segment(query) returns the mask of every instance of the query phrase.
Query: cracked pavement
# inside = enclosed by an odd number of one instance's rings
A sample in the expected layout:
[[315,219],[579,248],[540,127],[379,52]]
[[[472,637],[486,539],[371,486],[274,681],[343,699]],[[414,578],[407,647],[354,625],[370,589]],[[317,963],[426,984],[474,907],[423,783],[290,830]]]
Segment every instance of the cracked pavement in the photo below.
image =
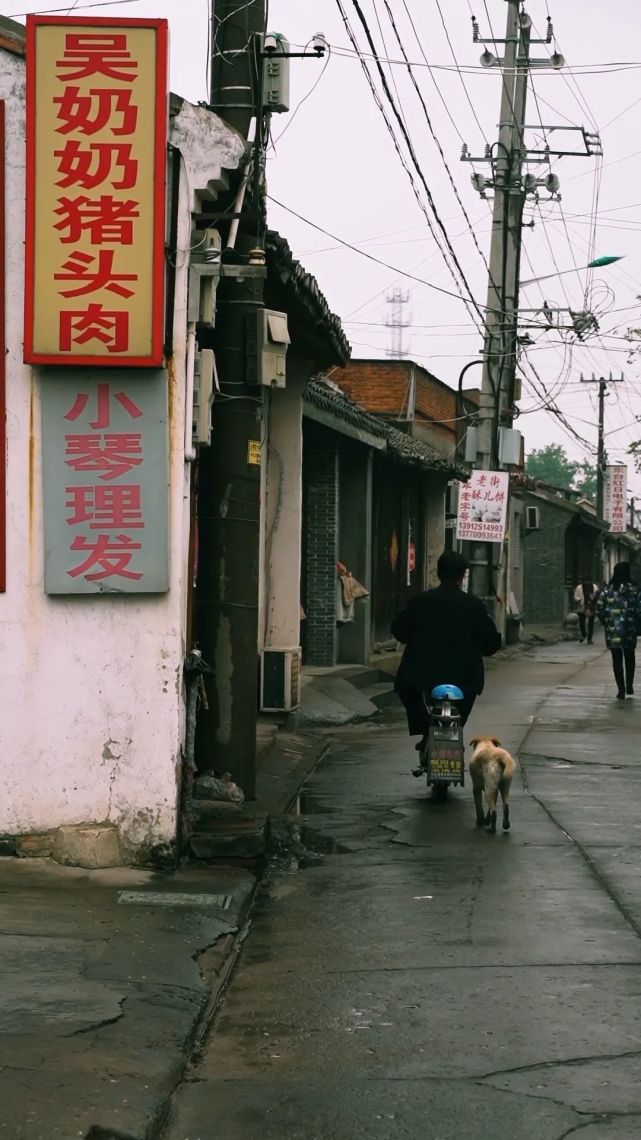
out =
[[[172,875],[123,868],[93,872],[59,866],[47,860],[22,860],[0,859],[0,948],[3,964],[3,983],[0,989],[0,1136],[13,1140],[143,1140],[154,1135],[183,1072],[185,1057],[208,1010],[217,973],[231,953],[255,885],[254,875],[239,868],[189,868]],[[160,890],[168,905],[144,905],[140,896]],[[222,911],[206,899],[217,894],[230,895],[230,907]],[[140,892],[131,905],[118,902],[122,890]],[[180,905],[171,905],[173,893],[180,896]]]
[[353,1140],[388,1140],[403,1136],[426,1140],[637,1140],[641,1133],[641,767],[639,760],[641,701],[616,702],[609,657],[601,647],[566,643],[494,662],[466,732],[494,733],[522,760],[512,797],[512,832],[492,837],[476,828],[470,787],[454,792],[444,806],[431,803],[421,782],[408,775],[414,757],[399,710],[389,710],[378,721],[333,732],[331,752],[308,781],[301,798],[300,840],[324,858],[296,861],[268,877],[253,908],[252,928],[211,1033],[175,1097],[164,1140]]

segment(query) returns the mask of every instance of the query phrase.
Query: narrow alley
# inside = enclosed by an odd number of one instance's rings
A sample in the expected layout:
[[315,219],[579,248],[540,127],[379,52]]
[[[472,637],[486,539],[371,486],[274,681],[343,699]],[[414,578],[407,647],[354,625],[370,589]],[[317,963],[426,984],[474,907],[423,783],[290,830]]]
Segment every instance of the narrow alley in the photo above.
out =
[[519,759],[510,834],[492,837],[476,828],[470,787],[454,792],[445,805],[435,805],[409,773],[413,757],[399,709],[387,712],[381,720],[334,733],[330,754],[309,780],[300,799],[300,837],[310,854],[269,876],[255,904],[249,936],[206,1045],[175,1099],[165,1140],[280,1140],[285,1136],[319,1140],[408,1137],[446,1140],[559,1140],[578,1131],[585,1140],[631,1140],[641,1135],[641,1002],[639,992],[641,909],[638,739],[641,715],[637,701],[615,701],[609,660],[600,639],[592,649],[574,642],[542,647],[494,663],[466,732],[494,732]]

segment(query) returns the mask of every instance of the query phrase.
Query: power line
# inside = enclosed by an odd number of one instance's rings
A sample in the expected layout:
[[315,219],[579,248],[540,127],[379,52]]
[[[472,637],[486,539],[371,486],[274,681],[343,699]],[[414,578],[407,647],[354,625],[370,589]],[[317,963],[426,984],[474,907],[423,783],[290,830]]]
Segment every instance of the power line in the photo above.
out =
[[14,19],[24,17],[35,14],[39,15],[61,13],[68,13],[72,10],[84,10],[97,7],[101,8],[121,5],[126,3],[131,4],[142,1],[140,0],[101,0],[101,2],[92,2],[79,5],[74,4],[70,10],[68,5],[60,8],[44,9],[40,9],[36,12],[23,12],[10,14],[7,18]]
[[638,97],[621,111],[607,122],[604,125],[601,129],[601,134],[615,122],[617,121],[635,107],[641,103],[641,97]]
[[[402,134],[413,164],[424,189],[436,223],[441,232],[453,263],[458,273],[464,288],[472,304],[476,308],[479,318],[481,313],[455,251],[450,241],[447,231],[438,211],[424,173],[416,155],[412,141],[404,123],[402,116],[397,108],[382,66],[377,54],[373,38],[359,0],[352,0],[352,4],[356,12],[374,56],[374,60],[385,95]],[[339,8],[345,19],[342,0],[337,0]]]
[[[348,35],[356,51],[376,105],[381,113],[399,159],[408,176],[414,194],[418,204],[425,217],[435,243],[440,252],[455,283],[460,288],[455,272],[449,262],[446,254],[441,246],[430,217],[417,189],[413,176],[401,149],[392,124],[389,119],[377,90],[363,54],[361,52],[354,33],[348,19],[341,0],[336,1]],[[469,307],[468,302],[463,297],[469,312],[473,315]]]
[[[561,423],[567,434],[569,434],[593,455],[596,451],[596,446],[587,440],[578,433],[560,410],[555,403],[546,404],[544,410],[555,417]],[[529,377],[528,382],[540,398],[547,400],[547,395],[545,391],[545,384],[533,363],[526,357],[527,364],[536,379],[536,382]]]
[[[421,237],[417,237],[399,240],[389,241],[370,239],[365,239],[358,241],[354,241],[354,245],[364,248],[381,248],[392,247],[396,248],[402,245],[419,246],[428,240],[428,236],[424,233]],[[299,251],[300,256],[312,255],[334,251],[341,248],[340,246],[326,246],[318,248],[312,248]],[[452,235],[455,238],[466,238],[471,236],[467,227],[466,228]],[[440,250],[433,250],[429,257],[434,257],[440,255]],[[477,233],[490,233],[489,229],[481,229]]]
[[[641,289],[641,282],[638,281],[621,266],[617,265],[612,267],[610,271],[613,277],[626,277],[635,289]],[[588,246],[583,235],[577,232],[575,239],[582,248],[587,250]],[[568,223],[571,230],[575,229],[576,223]]]
[[[436,5],[451,54],[467,101],[472,111],[473,116],[478,127],[485,142],[488,143],[487,135],[478,117],[472,100],[464,80],[462,71],[455,53],[451,40],[448,29],[439,0],[436,0]],[[419,44],[424,59],[426,63],[428,62],[419,40]],[[408,10],[406,0],[403,0],[406,11]],[[416,36],[416,31],[412,21],[412,26]],[[440,90],[437,84],[437,89],[440,95]],[[433,77],[431,70],[429,74]]]
[[550,110],[551,110],[571,126],[575,127],[580,126],[575,120],[570,118],[559,110],[555,105],[551,103],[539,94],[537,99]]
[[482,258],[489,275],[490,270],[486,255],[479,245],[470,217],[464,204],[448,163],[440,141],[435,131],[424,99],[408,58],[403,44],[388,0],[384,0],[389,19],[400,49],[407,62],[407,69],[420,102],[431,135],[437,148],[455,195],[471,234],[478,253]]
[[[383,30],[376,0],[372,0],[374,13],[384,50],[386,55],[389,54]],[[407,123],[403,109],[401,97],[398,88],[393,68],[389,65],[390,78],[393,85],[396,96],[406,127]]]
[[[563,80],[571,91],[576,90],[575,96],[578,106],[584,110],[594,130],[598,132],[598,124],[594,115],[591,109],[579,87],[574,75],[573,69],[564,67],[560,73]],[[561,54],[558,42],[555,35],[553,46],[556,53]],[[537,35],[541,35],[537,30]],[[551,56],[552,53],[547,53]]]
[[327,53],[324,64],[317,78],[305,95],[301,98],[289,117],[286,125],[277,137],[272,140],[272,146],[275,148],[289,128],[300,110],[303,104],[309,99],[321,82],[324,76],[331,59],[331,47],[328,46]]
[[[639,156],[641,154],[641,150],[636,151],[609,162],[603,164],[602,169],[609,168]],[[585,177],[591,171],[586,171],[573,175],[565,180],[567,182]]]
[[[271,195],[267,195],[268,199],[278,206],[321,233],[349,249],[395,273],[399,276],[412,280],[424,285],[433,290],[462,302],[467,305],[467,300],[459,293],[455,293],[391,264],[380,259],[322,227],[276,199]],[[474,300],[475,307],[482,309],[489,308]],[[389,288],[388,284],[385,288]]]
[[[641,69],[641,61],[629,60],[631,61],[613,61],[609,63],[580,65],[574,68],[564,67],[564,74],[582,76],[604,74],[616,74],[617,72]],[[463,74],[480,75],[490,76],[493,69],[480,65],[460,65],[432,63],[426,64],[420,61],[411,61],[413,67],[428,67],[433,70],[455,73],[459,71]],[[376,60],[394,66],[405,67],[405,62],[401,59],[384,56],[375,51],[362,53],[363,57],[370,60]],[[361,52],[343,45],[332,45],[333,54],[350,58],[359,57]],[[549,71],[555,75],[559,74],[558,68],[551,61],[549,68],[542,66],[539,70],[543,72]],[[506,68],[506,74],[510,74],[512,69]]]

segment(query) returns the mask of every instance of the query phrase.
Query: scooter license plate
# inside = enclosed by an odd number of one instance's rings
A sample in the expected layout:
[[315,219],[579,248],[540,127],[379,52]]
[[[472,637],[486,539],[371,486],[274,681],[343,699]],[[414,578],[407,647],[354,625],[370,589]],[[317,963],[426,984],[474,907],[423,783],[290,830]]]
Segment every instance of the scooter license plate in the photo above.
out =
[[461,776],[463,756],[460,748],[438,744],[434,744],[431,751],[430,760],[430,772],[432,780],[460,780]]

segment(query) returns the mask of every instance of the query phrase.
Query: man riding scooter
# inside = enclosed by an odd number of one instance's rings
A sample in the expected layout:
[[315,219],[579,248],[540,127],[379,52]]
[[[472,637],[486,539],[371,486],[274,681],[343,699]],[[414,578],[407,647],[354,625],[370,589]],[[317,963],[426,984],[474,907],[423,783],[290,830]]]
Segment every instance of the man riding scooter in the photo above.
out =
[[406,710],[409,734],[423,736],[416,748],[419,752],[424,748],[429,727],[425,696],[430,694],[435,686],[442,684],[457,686],[463,692],[463,699],[457,703],[462,726],[467,720],[477,697],[484,689],[483,656],[491,657],[501,647],[501,637],[481,600],[463,591],[462,585],[468,565],[464,557],[455,551],[445,551],[438,560],[437,570],[440,586],[413,596],[404,610],[395,618],[391,628],[392,635],[406,647],[396,676],[395,689]]

